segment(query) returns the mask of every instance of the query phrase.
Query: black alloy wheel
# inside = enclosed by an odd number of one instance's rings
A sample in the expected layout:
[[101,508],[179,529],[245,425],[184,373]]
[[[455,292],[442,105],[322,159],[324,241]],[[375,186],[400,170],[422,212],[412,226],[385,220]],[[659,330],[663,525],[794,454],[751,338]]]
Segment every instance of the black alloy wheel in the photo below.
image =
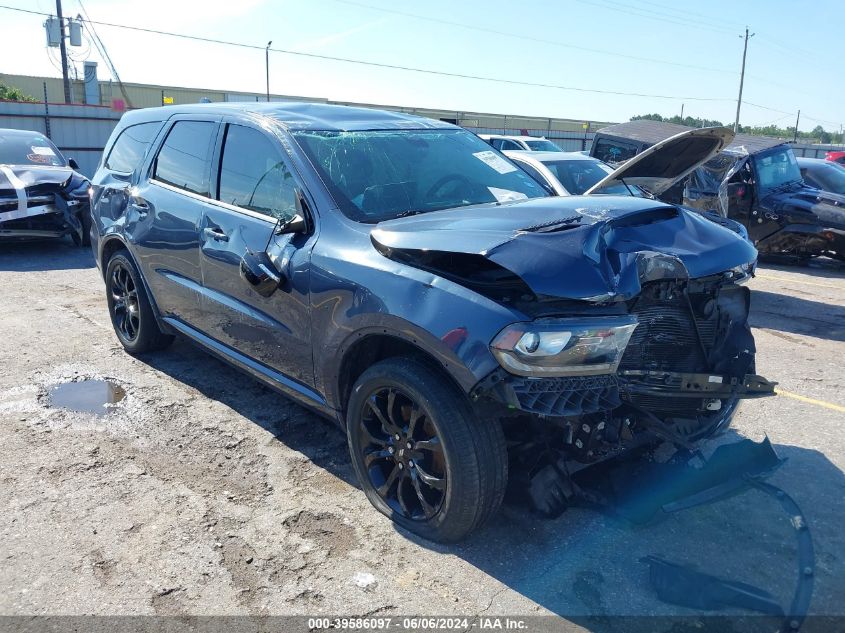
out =
[[163,349],[172,343],[173,336],[165,333],[160,329],[141,277],[128,252],[120,249],[108,260],[104,277],[106,284],[106,298],[110,316],[116,335],[126,351],[132,354],[138,354]]
[[448,484],[443,448],[435,426],[425,408],[408,394],[397,388],[385,387],[374,392],[367,398],[365,411],[359,422],[358,448],[363,458],[371,484],[386,504],[406,518],[414,520],[426,520],[432,518],[441,508]]
[[109,279],[109,286],[108,290],[111,295],[112,305],[112,319],[114,327],[126,341],[132,342],[137,339],[140,328],[140,310],[138,296],[138,289],[132,276],[127,268],[121,262],[112,267]]
[[507,450],[500,422],[497,418],[480,419],[465,393],[433,362],[415,357],[392,357],[374,363],[358,377],[347,402],[346,419],[349,448],[353,466],[361,486],[374,507],[402,527],[425,538],[440,542],[454,542],[462,539],[494,516],[502,501],[507,481]]

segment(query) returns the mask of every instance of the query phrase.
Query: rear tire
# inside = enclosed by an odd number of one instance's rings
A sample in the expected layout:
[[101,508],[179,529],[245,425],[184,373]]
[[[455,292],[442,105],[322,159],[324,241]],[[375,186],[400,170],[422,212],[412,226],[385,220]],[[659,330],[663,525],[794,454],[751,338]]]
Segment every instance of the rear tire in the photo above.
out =
[[126,351],[133,355],[164,349],[172,343],[174,337],[162,332],[157,322],[137,268],[125,250],[119,250],[109,259],[105,277],[108,309],[116,335]]
[[428,364],[413,358],[399,357],[378,362],[364,372],[354,385],[347,409],[348,442],[353,465],[364,492],[375,507],[402,527],[427,539],[440,542],[456,542],[483,524],[498,510],[505,493],[508,461],[504,437],[499,420],[478,420],[464,394]]

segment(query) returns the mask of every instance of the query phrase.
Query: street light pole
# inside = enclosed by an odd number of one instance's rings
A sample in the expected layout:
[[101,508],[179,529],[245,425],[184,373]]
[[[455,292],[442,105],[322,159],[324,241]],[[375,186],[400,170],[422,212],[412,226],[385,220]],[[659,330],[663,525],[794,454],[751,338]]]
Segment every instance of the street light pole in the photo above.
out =
[[272,44],[272,41],[268,41],[265,51],[265,59],[266,81],[266,101],[269,102],[270,100],[269,69],[269,49]]
[[746,62],[747,47],[749,38],[754,36],[756,34],[753,33],[749,35],[749,31],[746,26],[744,38],[745,39],[743,52],[740,83],[735,123],[734,128],[734,132],[737,133],[739,124],[744,78]]
[[794,134],[793,143],[797,143],[798,131],[798,126],[800,119],[800,110],[799,108],[797,115]]

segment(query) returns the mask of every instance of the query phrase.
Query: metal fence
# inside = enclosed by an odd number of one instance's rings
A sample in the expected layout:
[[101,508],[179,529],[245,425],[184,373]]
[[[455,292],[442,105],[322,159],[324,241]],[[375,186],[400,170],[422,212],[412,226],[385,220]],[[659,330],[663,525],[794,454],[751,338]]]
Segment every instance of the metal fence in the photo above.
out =
[[[88,176],[93,176],[108,138],[122,114],[108,107],[76,104],[32,103],[0,101],[0,128],[26,129],[39,131],[47,135],[67,157],[74,157],[79,164],[81,172]],[[500,115],[475,115],[473,120],[463,113],[456,113],[456,122],[474,133],[480,133],[544,136],[555,143],[565,151],[589,151],[594,135],[594,131],[571,129],[582,124],[576,121],[547,119],[545,128],[523,127],[541,120],[535,119],[502,117],[500,127],[491,127],[500,123],[491,119]],[[797,155],[822,158],[828,150],[845,150],[844,146],[796,144],[792,146]],[[440,111],[412,110],[417,114],[439,117]],[[592,125],[588,124],[590,130],[597,129]]]

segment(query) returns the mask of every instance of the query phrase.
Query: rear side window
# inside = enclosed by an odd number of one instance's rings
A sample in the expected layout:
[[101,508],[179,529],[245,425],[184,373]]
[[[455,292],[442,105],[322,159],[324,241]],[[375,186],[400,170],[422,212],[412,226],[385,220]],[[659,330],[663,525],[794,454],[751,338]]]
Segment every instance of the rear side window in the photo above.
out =
[[171,129],[157,157],[154,176],[157,180],[203,196],[210,196],[209,178],[210,157],[216,124],[211,122],[197,121],[177,121]]
[[607,139],[600,139],[596,143],[591,155],[605,162],[613,163],[617,163],[628,160],[637,154],[637,146]]
[[283,160],[281,150],[263,133],[255,129],[237,125],[228,125],[220,167],[219,194],[220,201],[275,218],[287,219],[295,214],[296,189],[294,180]]
[[140,165],[146,154],[161,125],[161,122],[149,122],[128,127],[121,132],[113,146],[105,163],[106,168],[113,171],[123,173],[131,173]]

